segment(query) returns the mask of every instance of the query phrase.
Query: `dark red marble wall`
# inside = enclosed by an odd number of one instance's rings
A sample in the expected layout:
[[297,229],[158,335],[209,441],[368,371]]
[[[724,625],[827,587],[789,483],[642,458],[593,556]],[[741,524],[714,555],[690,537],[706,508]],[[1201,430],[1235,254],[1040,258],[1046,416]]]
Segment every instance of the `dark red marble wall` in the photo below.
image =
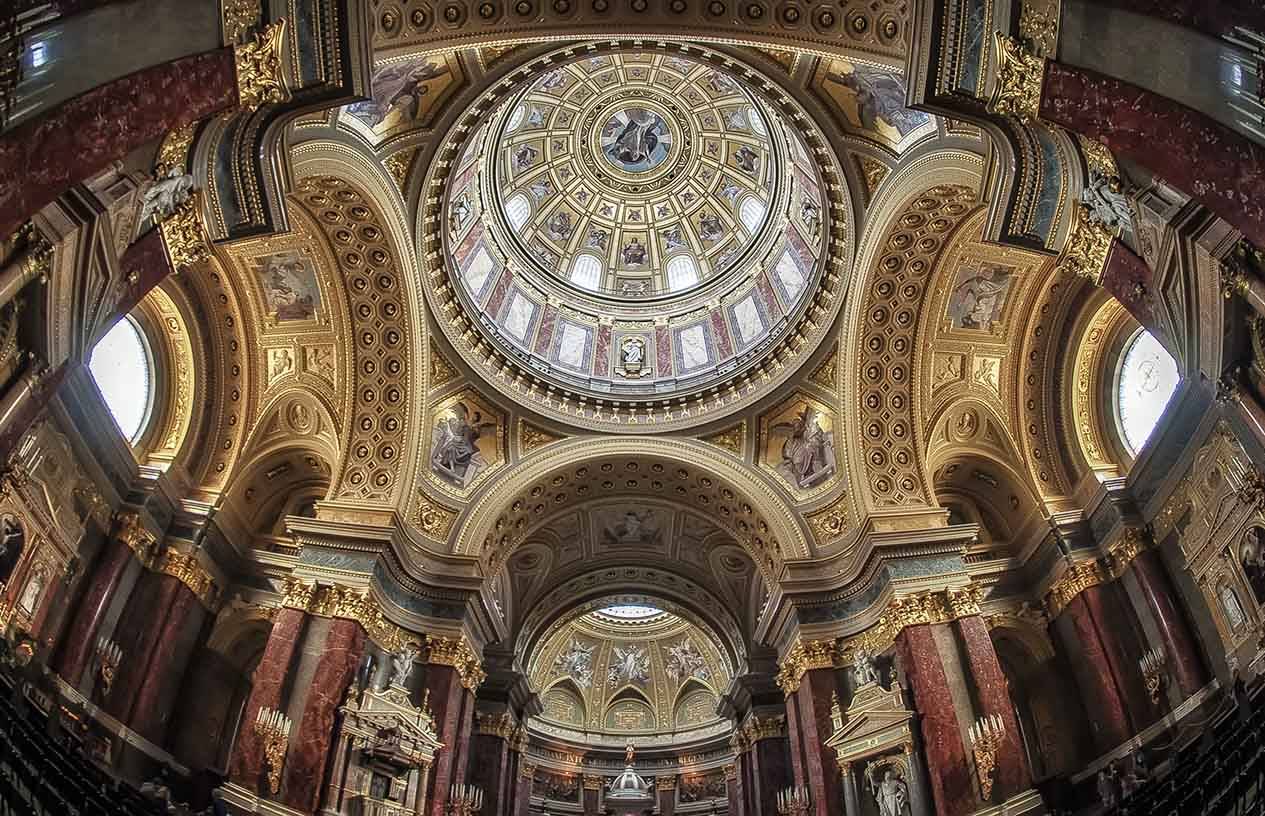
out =
[[1102,753],[1115,747],[1130,737],[1129,722],[1096,626],[1089,612],[1082,595],[1075,598],[1067,605],[1054,625],[1063,659],[1072,667],[1080,689],[1082,702],[1088,715],[1091,735],[1096,751]]
[[472,739],[473,750],[471,759],[470,776],[471,784],[481,787],[484,792],[484,804],[482,812],[485,816],[503,816],[505,806],[503,794],[506,779],[511,769],[510,755],[507,740],[498,736],[489,734],[476,734]]
[[736,775],[727,781],[728,816],[748,816],[744,806],[743,794],[741,787],[741,775]]
[[181,592],[188,593],[188,589],[172,576],[146,571],[140,578],[115,631],[114,639],[122,651],[122,659],[104,706],[106,711],[124,724],[130,724],[131,716],[140,690],[146,683],[153,668],[151,660],[163,633],[166,617]]
[[1138,637],[1140,630],[1132,611],[1120,596],[1122,588],[1113,583],[1090,587],[1082,594],[1099,634],[1105,656],[1123,701],[1134,733],[1139,732],[1161,716],[1159,709],[1148,697],[1138,662],[1143,650],[1139,648]]
[[253,792],[264,792],[263,779],[264,761],[261,743],[253,729],[259,710],[265,707],[280,708],[287,677],[291,669],[303,635],[307,618],[306,613],[290,608],[282,608],[277,612],[264,653],[253,675],[251,694],[244,709],[229,769],[230,778]]
[[844,808],[842,786],[834,751],[825,743],[831,735],[831,698],[838,690],[837,676],[833,669],[819,669],[806,672],[796,693],[795,717],[800,745],[798,751],[803,757],[804,784],[809,788],[812,807],[810,813],[816,816],[829,816],[842,812]]
[[1135,558],[1132,566],[1159,629],[1168,658],[1168,667],[1183,694],[1189,696],[1203,687],[1209,680],[1201,652],[1186,616],[1178,605],[1177,592],[1158,551],[1148,548]]
[[1006,734],[1003,746],[999,749],[994,780],[993,801],[1000,801],[1027,790],[1031,785],[1031,774],[1027,764],[1018,720],[1009,695],[1008,684],[998,659],[986,624],[977,614],[959,619],[956,623],[963,646],[975,693],[980,717],[998,715],[1004,721]]
[[434,762],[431,782],[429,786],[429,802],[426,812],[432,816],[447,816],[446,804],[452,784],[459,781],[455,776],[461,737],[465,690],[455,668],[430,663],[426,668],[425,684],[429,694],[429,703],[435,719],[438,739],[443,745]]
[[320,793],[333,741],[337,711],[343,701],[365,648],[366,634],[358,622],[336,618],[330,625],[312,683],[307,692],[301,721],[296,724],[297,734],[292,735],[285,766],[282,802],[304,813],[315,813],[319,804]]
[[87,585],[80,600],[72,622],[60,644],[55,670],[72,686],[76,686],[94,656],[98,629],[123,576],[133,557],[132,549],[113,537],[101,549],[101,553],[91,566]]
[[1215,36],[1231,33],[1236,26],[1242,26],[1265,34],[1265,6],[1257,0],[1098,0],[1102,4],[1165,20]]
[[0,237],[10,235],[29,217],[78,182],[106,168],[112,162],[182,126],[238,104],[233,50],[225,48],[159,65],[106,84],[69,101],[44,116],[22,124],[0,137]]
[[937,816],[964,816],[977,809],[977,798],[975,793],[973,760],[968,759],[947,679],[934,638],[931,625],[924,624],[905,628],[896,640],[902,666],[913,690],[915,706],[920,718],[920,729],[930,785],[935,804]]
[[189,588],[178,582],[178,586],[171,598],[171,604],[159,614],[160,632],[148,659],[148,670],[137,692],[128,723],[133,729],[155,744],[163,745],[178,693],[191,657],[206,619],[206,610]]
[[118,301],[110,306],[110,319],[106,322],[112,325],[117,319],[131,312],[147,294],[173,271],[165,250],[160,229],[151,229],[138,240],[129,246],[120,259],[125,284],[119,293]]
[[1155,293],[1153,272],[1143,259],[1118,240],[1113,240],[1104,272],[1101,285],[1120,302],[1141,325],[1154,334],[1161,334],[1161,327],[1155,317],[1153,307]]
[[1130,159],[1170,182],[1241,231],[1255,245],[1265,247],[1265,197],[1258,192],[1265,186],[1265,148],[1195,110],[1126,82],[1051,60],[1046,67],[1040,109],[1040,118],[1100,141],[1120,156]]

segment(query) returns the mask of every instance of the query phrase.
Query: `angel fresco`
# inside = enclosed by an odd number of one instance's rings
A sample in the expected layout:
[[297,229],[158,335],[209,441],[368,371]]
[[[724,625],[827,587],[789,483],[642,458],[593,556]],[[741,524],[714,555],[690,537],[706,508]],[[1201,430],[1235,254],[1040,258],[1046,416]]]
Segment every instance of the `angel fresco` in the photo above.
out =
[[449,67],[441,60],[427,59],[423,61],[409,61],[387,65],[378,70],[372,79],[371,99],[351,104],[346,108],[349,113],[376,133],[389,132],[399,125],[410,125],[422,119],[426,111],[425,97],[431,94],[435,81],[450,76]]
[[476,444],[481,437],[495,432],[497,426],[495,422],[484,421],[481,412],[472,410],[463,402],[456,402],[435,425],[431,456],[431,467],[433,472],[459,487],[467,487],[479,473],[486,469],[488,464]]
[[984,262],[977,270],[967,267],[960,271],[950,296],[947,309],[949,318],[955,328],[988,330],[1001,317],[1011,280],[1012,268]]
[[771,436],[784,436],[781,448],[781,461],[777,468],[790,482],[801,489],[808,489],[830,478],[836,471],[836,459],[833,444],[833,433],[822,428],[820,412],[806,403],[792,421],[774,423],[770,429]]

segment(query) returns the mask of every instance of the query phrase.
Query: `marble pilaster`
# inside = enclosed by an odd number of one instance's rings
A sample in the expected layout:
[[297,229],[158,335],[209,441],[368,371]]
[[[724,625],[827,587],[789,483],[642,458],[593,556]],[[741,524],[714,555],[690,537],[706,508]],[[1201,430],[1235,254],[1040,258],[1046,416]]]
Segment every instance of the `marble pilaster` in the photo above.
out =
[[509,816],[506,783],[512,769],[511,756],[506,736],[481,730],[472,739],[472,755],[469,779],[471,783],[480,787],[484,793],[484,802],[482,816]]
[[182,592],[191,595],[188,589],[175,578],[159,573],[145,572],[140,579],[115,630],[114,639],[122,651],[123,657],[105,701],[105,710],[122,723],[131,724],[132,714],[141,688],[148,683],[155,667],[151,662],[164,631],[167,616]]
[[789,742],[786,736],[780,735],[757,736],[749,753],[751,760],[752,794],[750,798],[752,814],[776,813],[776,797],[778,792],[790,786],[793,780],[790,758]]
[[160,576],[177,584],[170,596],[170,602],[166,609],[157,612],[157,620],[160,630],[153,648],[148,656],[148,668],[135,696],[128,722],[134,730],[156,744],[163,744],[185,673],[207,616],[206,610],[192,591],[182,583],[168,576]]
[[56,671],[71,685],[77,687],[94,656],[98,630],[110,606],[113,595],[117,590],[133,557],[132,551],[124,542],[111,537],[101,549],[101,553],[93,563],[87,585],[80,600],[69,628],[63,636],[56,664]]
[[359,622],[347,619],[332,619],[312,682],[307,691],[302,718],[295,726],[285,763],[282,799],[289,806],[307,813],[315,812],[319,802],[320,791],[329,759],[337,711],[344,699],[365,648],[366,636]]
[[425,670],[425,686],[429,696],[429,702],[434,718],[438,739],[444,745],[434,761],[430,791],[430,801],[426,811],[429,816],[447,816],[447,803],[451,785],[462,780],[457,776],[458,756],[463,733],[468,737],[468,730],[464,728],[462,719],[467,691],[463,686],[460,674],[454,667],[437,664],[428,664]]
[[1208,675],[1196,641],[1186,617],[1176,601],[1177,591],[1170,578],[1159,551],[1148,549],[1138,554],[1131,565],[1158,627],[1169,662],[1169,668],[1184,696],[1189,696],[1203,687],[1208,682]]
[[1082,595],[1098,632],[1104,654],[1128,716],[1133,733],[1137,733],[1157,719],[1161,714],[1147,694],[1138,661],[1143,651],[1137,647],[1136,640],[1140,627],[1131,624],[1133,612],[1119,597],[1120,587],[1113,583],[1089,587]]
[[277,611],[265,650],[252,678],[252,690],[243,712],[229,769],[230,778],[255,793],[264,792],[266,783],[264,777],[265,765],[261,743],[252,726],[260,709],[265,707],[280,708],[287,677],[291,671],[307,621],[306,612],[284,606]]
[[1130,732],[1129,722],[1097,629],[1082,594],[1072,599],[1052,626],[1065,660],[1072,667],[1088,717],[1092,739],[1097,751],[1103,752],[1111,749],[1128,739]]
[[1004,721],[1006,734],[1004,742],[998,752],[993,793],[993,800],[1001,801],[1029,789],[1032,780],[1025,756],[1018,719],[1008,693],[1007,683],[986,625],[978,614],[957,619],[956,623],[976,694],[979,716],[998,716]]
[[829,816],[838,812],[843,805],[843,795],[833,749],[826,744],[831,734],[831,713],[832,697],[840,691],[835,669],[810,669],[804,673],[798,689],[788,701],[788,719],[793,722],[792,739],[798,742],[791,747],[793,757],[798,757],[800,767],[796,768],[796,784],[806,786],[810,792],[812,816]]

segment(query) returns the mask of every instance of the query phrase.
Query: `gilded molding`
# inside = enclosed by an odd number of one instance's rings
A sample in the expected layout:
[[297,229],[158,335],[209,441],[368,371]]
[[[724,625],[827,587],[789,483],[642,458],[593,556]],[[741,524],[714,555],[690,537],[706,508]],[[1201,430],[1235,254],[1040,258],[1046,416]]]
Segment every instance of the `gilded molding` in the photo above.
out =
[[806,519],[817,543],[824,546],[836,540],[849,532],[852,526],[851,519],[851,501],[849,495],[845,492],[831,504],[824,508],[807,515]]
[[283,587],[281,605],[318,616],[353,620],[360,624],[368,636],[386,650],[392,652],[398,651],[413,637],[410,633],[386,619],[380,605],[365,590],[356,590],[336,585],[307,584],[298,579],[287,578]]
[[1094,559],[1076,563],[1067,569],[1052,586],[1045,596],[1045,604],[1050,620],[1056,619],[1071,601],[1085,590],[1103,583],[1108,579],[1098,560]]
[[1045,65],[1045,60],[1030,53],[1019,40],[997,32],[995,38],[998,60],[998,82],[988,108],[996,113],[1015,117],[1026,122],[1033,122],[1039,119],[1039,114]]
[[1143,530],[1135,527],[1128,527],[1123,532],[1108,548],[1108,556],[1109,572],[1113,579],[1119,577],[1125,573],[1133,561],[1145,550],[1149,547],[1149,543]]
[[1113,239],[1111,234],[1103,225],[1090,222],[1088,208],[1081,206],[1075,208],[1075,222],[1058,265],[1064,270],[1078,276],[1086,278],[1096,285],[1100,284],[1105,270]]
[[214,609],[219,599],[220,589],[213,576],[200,564],[195,556],[169,550],[162,558],[156,571],[174,578],[190,589],[202,605],[209,609]]
[[427,662],[431,664],[449,666],[457,671],[464,687],[473,691],[487,678],[482,668],[480,659],[465,637],[454,638],[426,635]]
[[164,246],[173,269],[177,271],[188,268],[206,261],[210,258],[209,240],[200,215],[201,209],[201,191],[194,191],[184,203],[178,206],[170,216],[160,222],[159,227]]
[[286,24],[283,18],[264,28],[250,42],[234,47],[239,103],[243,109],[252,110],[266,103],[279,103],[289,98],[283,70],[283,52],[282,47]]
[[198,122],[190,122],[182,127],[169,131],[165,136],[160,146],[154,165],[154,174],[157,179],[165,177],[173,170],[178,170],[183,174],[188,166],[189,156]]
[[235,45],[241,43],[249,30],[260,23],[262,16],[261,0],[222,0],[222,22],[223,40],[226,45]]
[[446,541],[457,517],[457,512],[433,501],[424,491],[419,491],[417,505],[413,520],[421,532],[439,541]]
[[716,433],[701,437],[701,441],[711,444],[727,452],[739,457],[743,456],[743,449],[746,436],[746,422],[744,421],[738,424]]
[[477,716],[477,726],[479,734],[496,737],[508,741],[516,734],[516,727],[514,717],[507,711],[498,713],[481,715]]

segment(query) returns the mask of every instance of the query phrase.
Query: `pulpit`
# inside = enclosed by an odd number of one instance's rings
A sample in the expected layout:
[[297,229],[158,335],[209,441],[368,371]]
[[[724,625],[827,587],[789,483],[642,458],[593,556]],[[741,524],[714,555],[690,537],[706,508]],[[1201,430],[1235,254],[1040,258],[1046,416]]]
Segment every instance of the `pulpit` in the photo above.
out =
[[913,741],[914,712],[907,709],[900,688],[887,689],[872,679],[858,688],[849,707],[843,711],[836,695],[832,702],[832,734],[826,744],[835,751],[839,769],[843,777],[845,804],[848,816],[930,816]]

